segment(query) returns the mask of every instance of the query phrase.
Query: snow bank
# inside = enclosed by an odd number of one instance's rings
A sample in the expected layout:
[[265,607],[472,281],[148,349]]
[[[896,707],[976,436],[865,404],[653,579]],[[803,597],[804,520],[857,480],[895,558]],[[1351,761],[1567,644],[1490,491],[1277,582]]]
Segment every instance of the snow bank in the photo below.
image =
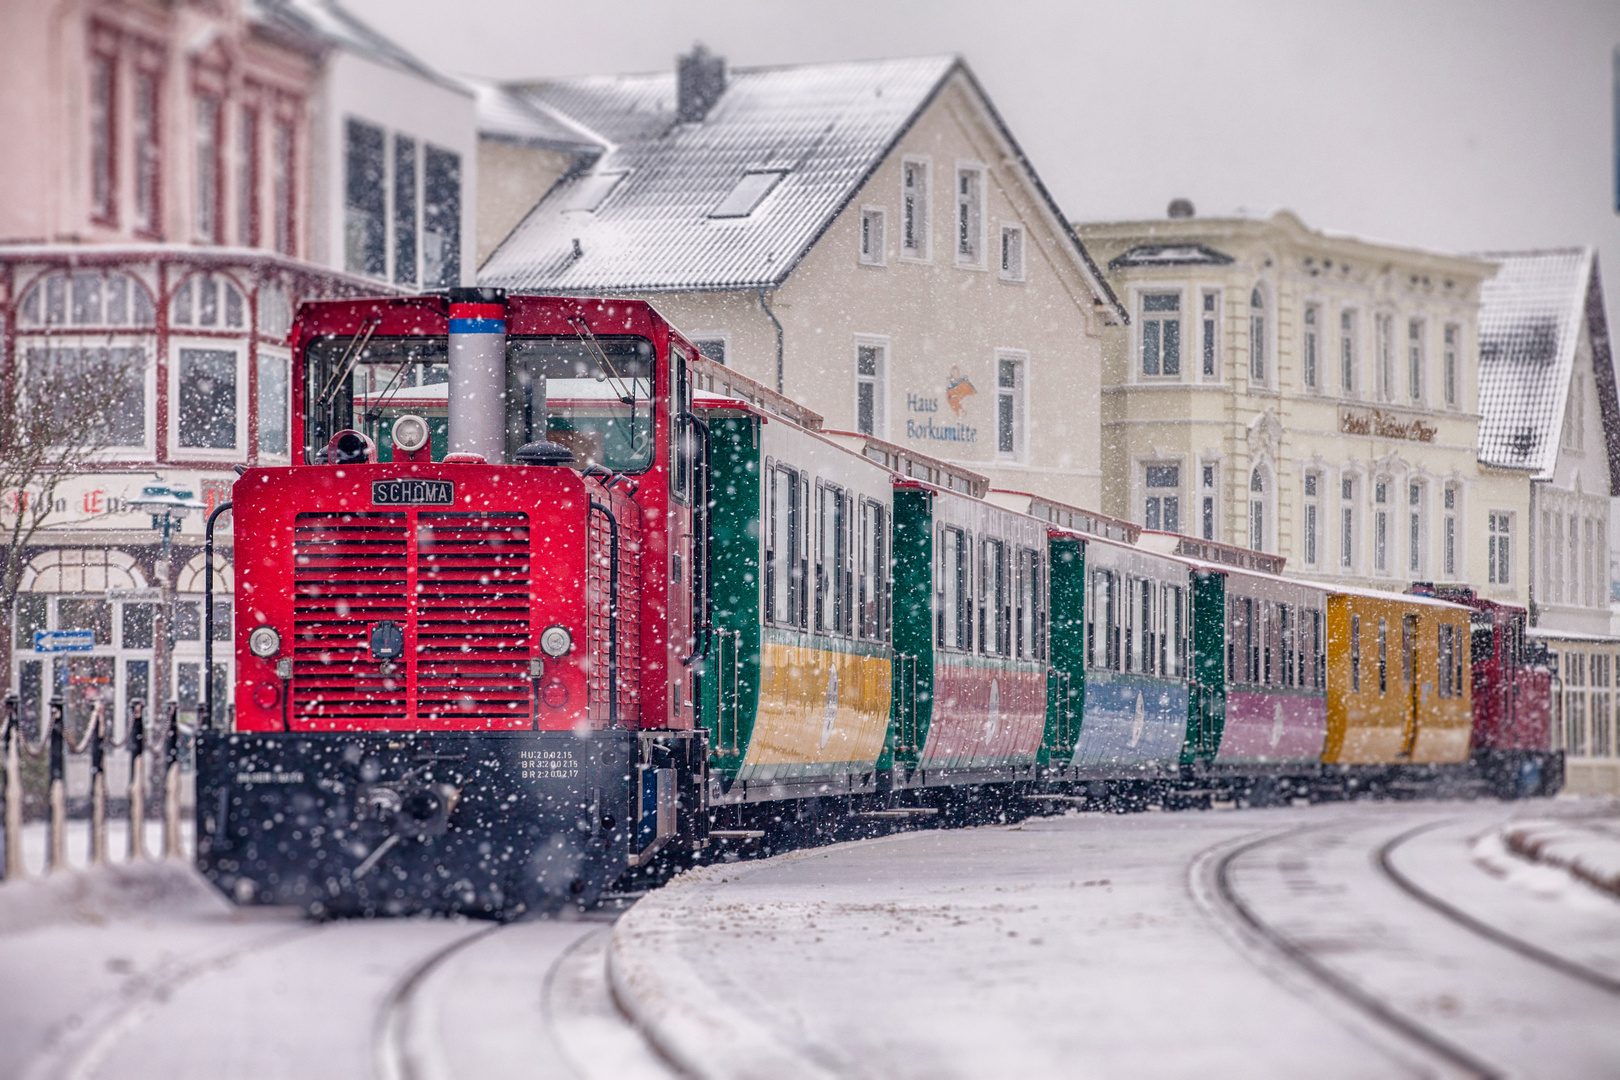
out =
[[1503,827],[1501,834],[1504,845],[1515,854],[1535,862],[1560,868],[1588,883],[1620,897],[1620,819],[1594,819],[1590,820],[1536,820],[1515,822]]
[[21,933],[50,925],[74,923],[98,924],[141,918],[189,918],[227,914],[231,909],[229,903],[186,863],[176,860],[142,860],[134,862],[60,871],[43,877],[0,884],[0,936]]

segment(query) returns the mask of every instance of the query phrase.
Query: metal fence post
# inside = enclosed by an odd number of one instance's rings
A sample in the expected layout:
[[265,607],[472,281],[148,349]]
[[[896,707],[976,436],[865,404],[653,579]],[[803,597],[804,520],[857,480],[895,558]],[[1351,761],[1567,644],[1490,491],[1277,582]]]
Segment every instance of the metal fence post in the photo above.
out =
[[177,858],[182,856],[180,833],[181,772],[179,757],[178,705],[175,700],[167,704],[165,723],[165,786],[163,840],[162,854],[166,858]]
[[4,751],[4,844],[4,880],[21,880],[26,874],[23,857],[22,820],[22,786],[20,772],[19,727],[20,701],[15,693],[6,696],[3,743]]
[[98,706],[92,718],[89,736],[89,749],[91,772],[90,842],[90,860],[93,865],[105,864],[108,859],[107,844],[105,754],[104,730],[106,721],[106,708],[103,702]]
[[49,708],[49,830],[47,860],[47,870],[53,872],[67,867],[65,834],[66,818],[65,768],[66,747],[63,717],[64,703],[59,694],[51,698]]
[[146,726],[143,701],[131,702],[131,716],[127,735],[130,757],[129,790],[129,830],[127,852],[129,860],[147,857],[144,829],[146,814],[146,793],[148,773],[145,745]]

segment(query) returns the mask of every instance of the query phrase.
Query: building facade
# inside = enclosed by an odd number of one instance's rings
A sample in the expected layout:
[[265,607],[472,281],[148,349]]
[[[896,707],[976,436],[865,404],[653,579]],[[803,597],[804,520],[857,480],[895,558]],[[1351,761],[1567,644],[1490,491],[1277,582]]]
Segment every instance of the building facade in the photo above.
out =
[[[1069,503],[1094,506],[1101,494],[1098,433],[1102,329],[1123,317],[1101,277],[965,64],[950,57],[727,71],[720,59],[700,52],[682,58],[678,73],[512,84],[500,112],[485,104],[485,127],[529,178],[556,162],[534,156],[591,132],[600,149],[557,182],[481,266],[479,284],[569,294],[637,296],[651,300],[710,357],[822,414],[828,428],[872,436],[971,469],[1000,487],[1037,490]],[[480,180],[493,195],[522,189],[490,170]],[[566,122],[566,139],[547,135]]]
[[1503,603],[1528,603],[1529,471],[1480,461],[1478,351],[1480,289],[1496,269],[1488,261],[1439,255],[1321,234],[1284,210],[1265,220],[1178,218],[1075,226],[1131,314],[1130,323],[1107,329],[1104,366],[1103,511],[1152,528],[1284,555],[1290,574],[1390,590],[1427,580],[1467,583]]

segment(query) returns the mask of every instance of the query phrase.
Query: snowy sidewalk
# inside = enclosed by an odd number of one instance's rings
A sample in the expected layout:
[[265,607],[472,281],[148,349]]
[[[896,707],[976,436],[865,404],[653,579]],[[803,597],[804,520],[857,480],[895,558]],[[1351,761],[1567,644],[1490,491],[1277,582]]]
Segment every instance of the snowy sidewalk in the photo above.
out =
[[1609,813],[1583,817],[1567,817],[1555,820],[1532,820],[1516,822],[1501,829],[1502,842],[1509,851],[1531,861],[1561,869],[1575,877],[1620,898],[1620,809],[1611,808]]

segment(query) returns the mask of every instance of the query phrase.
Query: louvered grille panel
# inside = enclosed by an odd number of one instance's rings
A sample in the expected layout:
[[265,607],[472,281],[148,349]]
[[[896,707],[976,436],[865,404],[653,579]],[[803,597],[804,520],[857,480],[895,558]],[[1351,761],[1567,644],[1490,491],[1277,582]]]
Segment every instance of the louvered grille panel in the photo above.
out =
[[485,514],[422,512],[418,518],[416,649],[417,712],[424,721],[474,715],[491,727],[507,727],[530,716],[530,531],[526,513]]
[[369,627],[378,620],[406,621],[407,519],[404,513],[359,513],[351,514],[301,514],[296,517],[294,543],[294,609],[292,711],[294,718],[323,723],[348,719],[359,725],[405,721],[407,706],[404,672],[386,678],[369,656]]
[[[642,532],[635,506],[621,503],[613,507],[620,524],[618,615],[618,715],[621,722],[634,722],[640,715],[640,657],[641,561]],[[587,624],[590,664],[588,716],[594,721],[606,721],[609,716],[608,700],[609,690],[610,583],[612,558],[611,529],[601,513],[590,514],[589,553],[586,588]]]

